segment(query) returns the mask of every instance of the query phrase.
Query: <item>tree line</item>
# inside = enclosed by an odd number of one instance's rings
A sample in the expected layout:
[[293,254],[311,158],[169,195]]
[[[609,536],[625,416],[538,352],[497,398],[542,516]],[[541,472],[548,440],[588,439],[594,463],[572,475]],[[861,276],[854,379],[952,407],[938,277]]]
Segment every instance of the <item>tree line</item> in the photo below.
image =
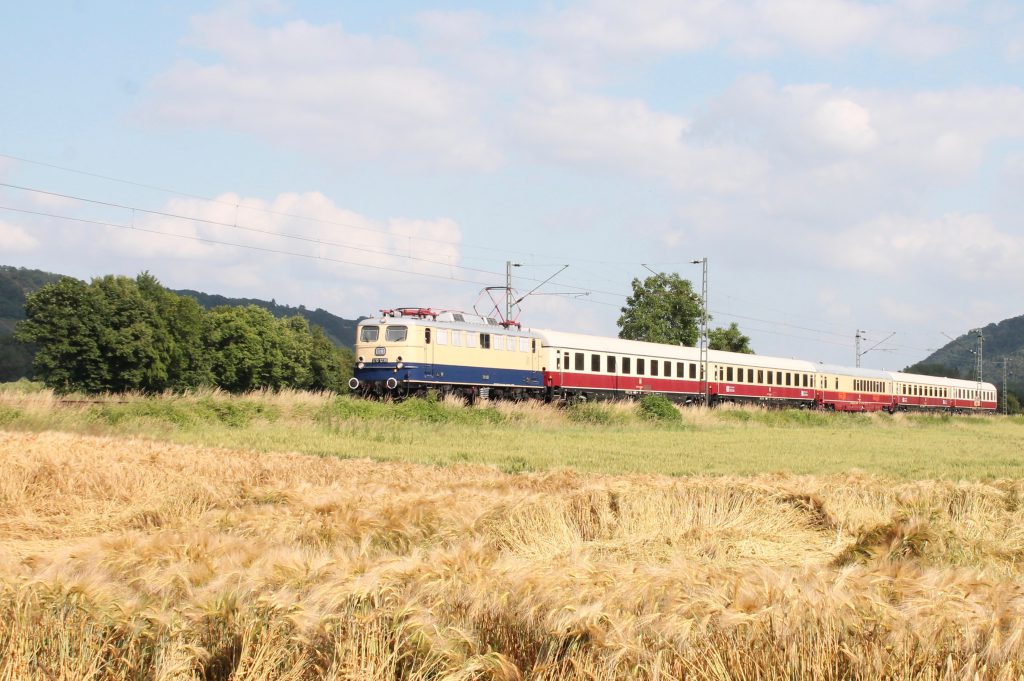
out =
[[26,297],[25,319],[16,325],[15,338],[35,346],[35,377],[59,392],[103,393],[133,390],[145,392],[179,391],[204,386],[215,386],[234,393],[262,389],[344,390],[353,362],[350,350],[335,347],[320,327],[311,325],[301,316],[278,318],[260,307],[219,307],[206,311],[196,300],[167,291],[148,271],[134,278],[110,275],[94,279],[88,284],[66,276]]

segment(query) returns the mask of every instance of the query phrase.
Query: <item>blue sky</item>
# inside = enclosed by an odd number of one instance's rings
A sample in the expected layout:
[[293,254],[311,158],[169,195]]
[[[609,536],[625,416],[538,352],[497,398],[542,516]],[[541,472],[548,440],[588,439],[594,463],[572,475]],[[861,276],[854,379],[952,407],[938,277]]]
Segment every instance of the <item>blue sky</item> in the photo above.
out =
[[317,306],[347,318],[400,304],[472,309],[484,286],[502,285],[505,259],[518,261],[515,286],[524,292],[569,264],[541,293],[523,303],[520,320],[530,325],[611,335],[632,278],[649,274],[643,265],[700,280],[692,259],[708,256],[713,323],[739,322],[760,353],[852,364],[855,330],[866,329],[870,345],[896,331],[894,338],[863,358],[866,366],[900,368],[974,326],[1021,314],[1024,277],[1024,6],[1017,2],[800,0],[583,0],[490,6],[466,3],[168,2],[164,3],[60,2],[1,7],[0,183],[0,216],[0,262],[83,276],[150,271],[168,286]]

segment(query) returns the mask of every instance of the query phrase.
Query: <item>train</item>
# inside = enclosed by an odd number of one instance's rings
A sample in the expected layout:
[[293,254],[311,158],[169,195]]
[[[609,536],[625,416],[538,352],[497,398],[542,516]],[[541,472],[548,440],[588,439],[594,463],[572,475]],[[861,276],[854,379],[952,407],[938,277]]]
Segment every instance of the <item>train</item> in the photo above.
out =
[[362,320],[357,327],[355,349],[357,363],[349,387],[353,393],[367,397],[399,399],[430,394],[461,396],[468,401],[506,399],[568,403],[607,399],[632,399],[655,393],[681,404],[751,403],[768,407],[791,407],[845,412],[924,411],[964,413],[997,411],[997,391],[992,383],[826,364],[802,360],[711,350],[703,353],[697,348],[533,328],[477,314],[417,307],[382,310],[379,316]]

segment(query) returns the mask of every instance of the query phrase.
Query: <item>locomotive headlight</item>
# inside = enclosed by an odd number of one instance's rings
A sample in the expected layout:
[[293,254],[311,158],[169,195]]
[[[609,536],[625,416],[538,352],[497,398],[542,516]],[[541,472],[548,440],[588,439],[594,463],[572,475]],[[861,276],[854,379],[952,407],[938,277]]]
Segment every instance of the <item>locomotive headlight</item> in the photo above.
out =
[[402,369],[404,365],[402,361],[401,363],[400,360],[396,365],[398,369]]
[[365,365],[364,362],[360,361],[357,365],[357,368],[362,369],[366,366]]

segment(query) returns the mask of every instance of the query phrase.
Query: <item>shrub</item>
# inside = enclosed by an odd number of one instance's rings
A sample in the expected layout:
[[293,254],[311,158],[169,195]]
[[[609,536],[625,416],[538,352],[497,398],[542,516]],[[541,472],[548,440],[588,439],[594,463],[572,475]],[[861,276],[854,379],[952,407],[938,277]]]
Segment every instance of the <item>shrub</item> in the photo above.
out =
[[639,400],[637,407],[637,411],[641,418],[653,421],[679,421],[682,417],[673,403],[667,398],[661,395],[646,395]]

